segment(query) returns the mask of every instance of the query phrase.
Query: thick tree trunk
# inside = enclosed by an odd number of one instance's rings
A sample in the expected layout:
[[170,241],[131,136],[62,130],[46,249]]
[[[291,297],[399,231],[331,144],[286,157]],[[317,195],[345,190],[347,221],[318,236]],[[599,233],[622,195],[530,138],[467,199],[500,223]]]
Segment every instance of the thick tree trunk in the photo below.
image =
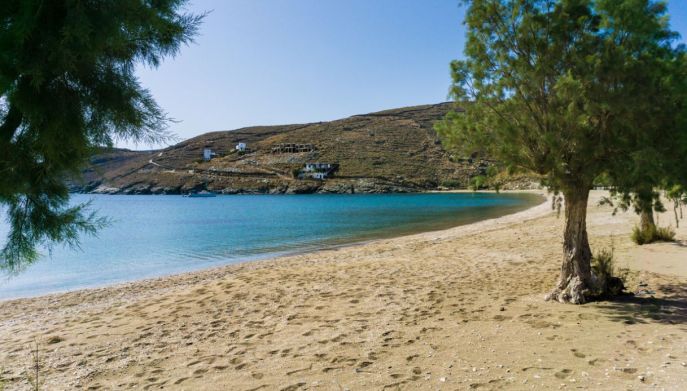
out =
[[643,208],[640,214],[640,229],[643,233],[651,229],[655,229],[655,223],[653,215],[653,211],[651,207],[648,208],[644,209]]
[[640,211],[640,224],[639,228],[643,233],[656,228],[653,211],[654,201],[654,194],[652,188],[643,188],[637,191],[637,205]]
[[574,190],[564,193],[565,203],[564,257],[561,269],[560,279],[556,287],[545,299],[550,300],[556,300],[563,303],[581,304],[586,302],[592,292],[591,259],[592,255],[588,240],[586,228],[586,216],[589,190],[585,188]]

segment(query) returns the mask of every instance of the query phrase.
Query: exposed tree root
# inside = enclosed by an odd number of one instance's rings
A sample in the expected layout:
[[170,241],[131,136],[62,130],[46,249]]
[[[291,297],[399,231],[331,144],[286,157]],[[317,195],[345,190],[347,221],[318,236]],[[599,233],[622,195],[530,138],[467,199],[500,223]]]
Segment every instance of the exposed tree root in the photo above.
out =
[[546,295],[545,300],[549,301],[554,300],[562,303],[579,304],[583,304],[587,302],[591,295],[591,291],[583,282],[581,278],[576,276],[569,278],[565,281],[561,281],[553,291]]

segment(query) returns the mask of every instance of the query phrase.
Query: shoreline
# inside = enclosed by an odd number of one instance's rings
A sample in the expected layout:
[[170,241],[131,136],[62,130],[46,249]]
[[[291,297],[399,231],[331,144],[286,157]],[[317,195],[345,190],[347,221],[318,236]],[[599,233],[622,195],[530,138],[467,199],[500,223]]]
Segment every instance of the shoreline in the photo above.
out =
[[620,267],[630,266],[626,283],[635,296],[577,306],[546,302],[542,298],[554,284],[560,270],[562,219],[557,219],[548,202],[511,215],[443,230],[377,240],[370,243],[231,266],[106,288],[0,302],[0,366],[8,391],[26,389],[31,350],[36,342],[44,361],[46,389],[229,389],[236,390],[287,389],[446,389],[544,389],[577,388],[604,390],[653,388],[680,391],[687,383],[687,273],[658,274],[647,265],[647,256],[665,255],[663,262],[678,264],[687,257],[687,226],[678,228],[678,243],[637,246],[629,242],[629,232],[639,219],[630,213],[613,216],[609,207],[595,206],[602,192],[592,192],[587,222],[593,251],[613,247]]
[[[176,273],[166,274],[145,278],[99,285],[87,286],[31,296],[24,296],[0,298],[0,304],[7,302],[24,300],[37,299],[44,297],[58,296],[73,293],[86,293],[90,291],[106,289],[125,289],[131,284],[141,284],[158,283],[165,279],[184,276],[190,274],[218,271],[220,269],[258,262],[277,261],[283,258],[316,253],[322,251],[333,251],[343,248],[361,246],[381,241],[414,237],[425,234],[438,233],[485,222],[523,213],[535,208],[541,207],[551,200],[545,190],[507,190],[501,192],[507,194],[529,194],[543,197],[543,202],[513,213],[509,213],[495,218],[488,218],[474,222],[462,223],[448,228],[426,231],[421,231],[393,236],[358,240],[336,244],[326,244],[312,249],[298,249],[273,253],[259,254],[238,260],[234,260],[230,263]],[[435,192],[439,194],[444,193],[482,193],[492,194],[496,192],[490,191],[448,190]],[[117,194],[113,195],[106,194],[106,196],[118,196]],[[427,194],[424,192],[415,194]]]

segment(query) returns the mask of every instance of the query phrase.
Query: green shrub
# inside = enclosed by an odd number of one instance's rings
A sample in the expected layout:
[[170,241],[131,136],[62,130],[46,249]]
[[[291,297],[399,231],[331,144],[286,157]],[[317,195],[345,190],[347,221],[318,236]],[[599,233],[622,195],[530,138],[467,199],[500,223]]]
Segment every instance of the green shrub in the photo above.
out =
[[609,249],[604,248],[592,256],[592,271],[598,282],[597,291],[598,296],[613,296],[621,294],[625,289],[625,275],[620,270],[616,268],[614,258],[614,252],[613,248]]
[[479,175],[479,176],[472,177],[469,182],[469,188],[473,191],[477,191],[484,187],[487,178],[484,176]]
[[635,226],[632,231],[631,236],[631,240],[635,243],[639,245],[647,244],[649,239],[647,234],[649,230],[642,230],[637,226]]
[[448,180],[442,181],[441,184],[442,187],[451,188],[460,188],[461,186],[461,182],[457,180],[450,179]]
[[601,278],[606,279],[615,275],[614,254],[613,249],[603,249],[593,255],[592,260],[592,269],[595,274],[596,275]]
[[675,231],[670,227],[651,227],[647,229],[643,230],[636,226],[633,229],[631,236],[632,241],[639,245],[649,244],[654,242],[661,241],[671,242],[675,240]]
[[670,227],[658,227],[656,231],[656,240],[659,241],[673,242],[675,239],[676,234],[674,230]]

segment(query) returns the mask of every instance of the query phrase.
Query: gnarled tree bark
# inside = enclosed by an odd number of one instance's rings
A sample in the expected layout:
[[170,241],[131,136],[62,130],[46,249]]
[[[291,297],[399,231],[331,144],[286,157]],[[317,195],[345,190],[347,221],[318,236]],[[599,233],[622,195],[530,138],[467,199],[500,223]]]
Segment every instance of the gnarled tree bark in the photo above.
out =
[[656,228],[652,208],[643,209],[640,214],[640,231],[645,232],[648,230]]
[[655,224],[653,211],[654,203],[654,195],[653,190],[650,186],[649,188],[643,188],[637,191],[637,203],[636,207],[640,210],[640,227],[641,232],[648,232],[648,230],[655,230],[656,226]]
[[564,257],[561,268],[560,280],[552,292],[546,296],[546,300],[554,300],[564,303],[582,304],[588,300],[592,292],[593,280],[592,282],[591,263],[592,253],[589,245],[586,227],[586,217],[589,192],[589,188],[579,188],[564,192],[565,206]]

